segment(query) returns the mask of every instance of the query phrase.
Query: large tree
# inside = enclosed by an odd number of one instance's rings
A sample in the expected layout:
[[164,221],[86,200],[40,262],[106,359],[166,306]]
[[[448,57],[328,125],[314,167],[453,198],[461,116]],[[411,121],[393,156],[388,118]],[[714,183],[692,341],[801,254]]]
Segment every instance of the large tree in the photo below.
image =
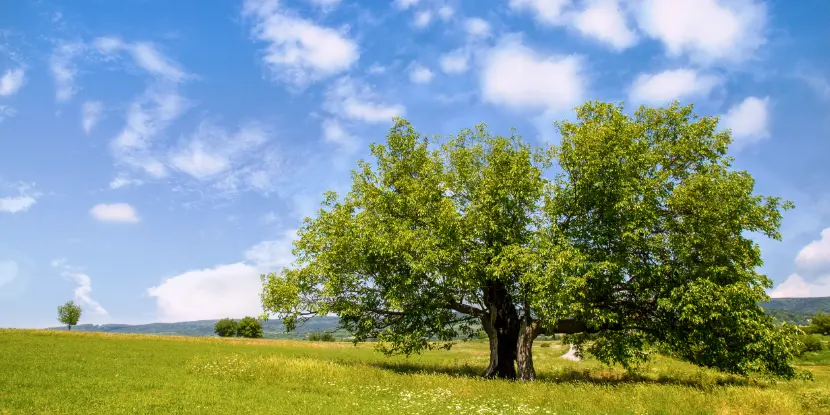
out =
[[[278,315],[291,330],[301,318],[337,313],[343,327],[355,334],[355,342],[376,337],[383,352],[409,354],[436,347],[449,347],[451,339],[475,336],[482,327],[490,341],[490,363],[483,375],[528,380],[535,378],[531,353],[533,340],[542,333],[568,333],[581,352],[586,344],[600,361],[630,366],[647,358],[649,350],[658,350],[698,364],[737,373],[759,372],[787,377],[794,373],[788,362],[797,348],[794,327],[777,328],[757,305],[771,281],[755,271],[761,263],[759,248],[744,233],[753,231],[777,239],[782,210],[791,204],[753,194],[753,181],[747,173],[731,171],[726,153],[731,134],[716,131],[717,118],[694,116],[691,107],[643,108],[628,117],[619,106],[592,101],[577,109],[577,121],[556,123],[563,138],[558,146],[534,148],[514,134],[508,137],[490,135],[483,124],[442,141],[420,136],[407,121],[398,118],[384,145],[371,145],[374,163],[359,161],[350,192],[341,198],[329,192],[317,217],[305,221],[295,245],[296,266],[263,276],[262,304],[267,313]],[[561,170],[551,181],[544,174],[556,160]]]

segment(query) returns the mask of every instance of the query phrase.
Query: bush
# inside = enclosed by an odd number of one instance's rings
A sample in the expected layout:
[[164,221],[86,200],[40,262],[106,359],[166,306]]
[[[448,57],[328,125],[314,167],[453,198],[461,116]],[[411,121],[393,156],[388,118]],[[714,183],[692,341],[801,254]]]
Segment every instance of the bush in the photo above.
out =
[[808,332],[815,334],[830,335],[830,314],[826,314],[821,312],[811,318],[811,322],[807,329]]
[[805,336],[801,336],[799,340],[803,343],[802,349],[801,350],[802,354],[806,352],[817,352],[822,351],[823,347],[820,336],[816,335],[807,335]]
[[230,318],[225,318],[216,322],[214,326],[214,333],[220,337],[233,337],[237,336],[238,329],[238,325],[236,321]]
[[335,340],[334,336],[330,333],[326,332],[316,333],[318,332],[314,332],[309,334],[307,339],[310,341],[318,341],[331,342],[335,341]]
[[238,336],[248,338],[263,338],[263,328],[261,323],[256,319],[254,317],[246,316],[238,322]]
[[550,348],[552,345],[552,343],[550,342],[541,342],[540,345],[541,348]]

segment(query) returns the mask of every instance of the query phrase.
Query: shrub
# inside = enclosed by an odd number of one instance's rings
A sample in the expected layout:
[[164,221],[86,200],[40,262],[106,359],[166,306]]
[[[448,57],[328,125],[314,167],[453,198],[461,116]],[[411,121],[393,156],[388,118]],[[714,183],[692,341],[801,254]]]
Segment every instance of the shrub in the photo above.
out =
[[815,334],[830,335],[830,314],[826,314],[821,312],[811,318],[811,322],[806,331]]
[[233,337],[237,336],[238,326],[237,322],[230,318],[225,318],[216,322],[214,326],[214,333],[220,337]]
[[254,318],[255,317],[245,316],[238,324],[238,336],[248,338],[263,338],[263,328],[261,322]]
[[799,340],[801,341],[803,345],[801,350],[802,354],[806,352],[817,352],[822,351],[823,347],[820,336],[816,335],[807,335],[805,336],[801,336]]
[[550,342],[541,342],[540,345],[541,348],[550,348],[552,345],[552,343]]
[[334,336],[330,333],[326,332],[316,333],[318,332],[314,332],[309,334],[307,339],[310,341],[318,341],[331,342],[335,341],[335,340]]

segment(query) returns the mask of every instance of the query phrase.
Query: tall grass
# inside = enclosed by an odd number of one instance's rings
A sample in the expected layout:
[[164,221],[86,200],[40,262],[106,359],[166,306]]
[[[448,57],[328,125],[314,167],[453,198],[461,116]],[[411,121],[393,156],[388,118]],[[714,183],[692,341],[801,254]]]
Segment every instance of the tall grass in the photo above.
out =
[[830,367],[816,358],[805,362],[816,377],[814,382],[771,382],[730,376],[661,357],[636,375],[592,361],[572,362],[558,358],[566,348],[557,342],[533,351],[540,380],[531,384],[478,378],[488,360],[488,351],[485,343],[463,343],[449,351],[431,352],[411,358],[388,358],[366,346],[344,343],[176,337],[14,330],[0,330],[0,413],[17,414],[40,413],[207,413],[436,414],[830,414]]

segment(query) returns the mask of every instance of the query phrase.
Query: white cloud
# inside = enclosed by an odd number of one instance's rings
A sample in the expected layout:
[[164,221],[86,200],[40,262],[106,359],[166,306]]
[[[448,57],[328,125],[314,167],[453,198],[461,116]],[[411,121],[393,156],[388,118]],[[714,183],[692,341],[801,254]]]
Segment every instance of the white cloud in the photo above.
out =
[[418,4],[420,0],[394,0],[393,2],[398,9],[404,10]]
[[249,0],[245,2],[243,15],[254,17],[255,24],[252,30],[254,37],[268,44],[264,53],[263,61],[270,70],[274,78],[302,87],[312,82],[327,78],[347,70],[357,61],[360,54],[357,44],[337,30],[317,25],[310,21],[290,15],[281,10],[276,0]]
[[636,44],[637,38],[633,30],[628,27],[625,14],[618,0],[589,0],[585,9],[575,12],[571,23],[575,29],[585,36],[605,43],[617,50],[624,50]]
[[720,61],[738,62],[751,57],[755,50],[765,42],[767,11],[764,3],[756,0],[698,0],[694,1],[658,0],[645,0],[638,4],[637,19],[641,30],[649,36],[663,43],[669,56],[687,55],[697,62],[704,64]]
[[351,135],[344,129],[339,120],[335,119],[325,119],[322,124],[323,136],[326,141],[333,143],[339,146],[348,153],[352,153],[357,147],[356,138]]
[[35,205],[40,194],[40,192],[35,191],[33,185],[22,183],[11,185],[1,183],[3,188],[12,188],[17,195],[11,196],[0,197],[0,213],[13,213],[25,212]]
[[439,65],[444,73],[450,75],[455,75],[465,73],[469,67],[469,58],[465,49],[458,49],[441,56],[439,60]]
[[466,32],[469,36],[480,38],[489,36],[491,33],[491,28],[490,24],[486,21],[480,18],[475,17],[466,19],[464,23],[464,27]]
[[123,175],[119,175],[112,180],[109,184],[110,189],[116,189],[130,185],[138,185],[142,184],[142,181],[134,179],[130,179],[129,177]]
[[96,314],[105,316],[109,314],[92,296],[91,278],[87,274],[80,272],[80,269],[67,264],[65,259],[61,258],[52,261],[52,266],[61,269],[61,276],[73,282],[77,285],[74,291],[74,299],[86,310],[90,310]]
[[118,162],[128,167],[139,169],[156,178],[164,177],[167,173],[165,166],[152,154],[153,142],[169,125],[187,110],[188,102],[173,89],[166,88],[162,89],[150,88],[141,96],[130,104],[126,117],[126,124],[122,131],[114,138],[110,145],[113,152]]
[[812,282],[808,282],[798,274],[790,274],[787,279],[775,287],[768,295],[773,298],[794,298],[830,296],[830,276]]
[[140,221],[134,208],[130,205],[126,203],[115,203],[113,204],[99,204],[94,206],[90,211],[90,215],[97,220],[105,222],[119,222],[136,223]]
[[673,70],[667,70],[659,73],[639,74],[629,89],[629,98],[632,102],[651,104],[664,104],[674,100],[680,100],[698,96],[706,96],[717,86],[722,82],[720,78],[710,75],[703,75],[694,70],[688,69],[677,69]]
[[262,312],[259,294],[261,290],[260,274],[277,271],[282,267],[289,265],[293,259],[291,252],[291,242],[296,235],[294,231],[284,232],[280,239],[262,242],[251,248],[244,254],[246,261],[216,266],[211,268],[189,271],[166,279],[159,285],[148,289],[148,294],[156,299],[157,313],[159,320],[168,322],[213,319],[228,317],[238,318],[248,315],[259,316]]
[[343,77],[332,83],[326,93],[324,108],[329,112],[341,118],[369,123],[376,123],[391,122],[393,117],[403,115],[405,111],[403,105],[385,103],[369,86],[349,77]]
[[332,9],[337,6],[341,3],[341,0],[309,0],[311,4],[312,4],[321,8],[325,10],[329,10]]
[[77,43],[60,43],[53,51],[50,57],[49,62],[50,71],[55,85],[55,98],[57,102],[64,102],[70,100],[79,89],[75,84],[75,78],[78,71],[76,65],[72,62],[76,56],[83,51],[84,45]]
[[409,77],[411,82],[418,84],[425,84],[430,83],[434,76],[434,73],[429,69],[419,64],[415,63],[410,67],[409,73]]
[[245,124],[232,134],[209,121],[204,121],[185,144],[172,152],[169,157],[170,164],[176,169],[199,180],[214,179],[221,173],[233,173],[259,158],[261,148],[268,140],[269,132],[261,125],[254,123]]
[[413,25],[417,28],[424,28],[429,25],[432,20],[432,12],[428,10],[424,10],[416,13],[413,20]]
[[769,137],[769,97],[760,98],[756,97],[748,97],[740,103],[734,106],[728,110],[727,114],[722,117],[722,127],[732,129],[732,135],[736,145],[741,146],[753,143]]
[[509,0],[509,8],[518,12],[528,12],[533,13],[535,20],[543,24],[552,25],[561,24],[566,7],[570,5],[571,0]]
[[7,70],[0,79],[0,96],[10,96],[15,94],[18,92],[25,82],[25,71],[21,68],[15,68],[17,69]]
[[100,37],[93,40],[93,45],[97,50],[108,58],[113,59],[117,57],[119,52],[128,52],[133,59],[134,63],[149,74],[159,79],[175,83],[179,83],[190,77],[176,62],[168,58],[157,49],[157,46],[150,42],[137,42],[131,43],[125,42],[116,37]]
[[796,265],[800,268],[811,271],[828,271],[830,274],[830,228],[825,228],[820,234],[820,238],[811,242],[799,251],[795,260]]
[[438,9],[437,13],[440,18],[445,21],[447,21],[451,19],[454,14],[454,10],[451,6],[443,5]]
[[101,102],[97,101],[87,101],[82,106],[82,126],[85,133],[88,135],[97,124],[101,118],[103,106]]
[[5,105],[0,105],[0,122],[1,122],[6,118],[10,117],[14,117],[17,113],[17,111],[12,107]]
[[513,108],[561,111],[569,110],[583,100],[588,83],[583,76],[583,59],[576,55],[559,56],[555,55],[546,56],[523,45],[519,37],[510,37],[503,40],[487,54],[480,78],[482,97],[485,101]]

